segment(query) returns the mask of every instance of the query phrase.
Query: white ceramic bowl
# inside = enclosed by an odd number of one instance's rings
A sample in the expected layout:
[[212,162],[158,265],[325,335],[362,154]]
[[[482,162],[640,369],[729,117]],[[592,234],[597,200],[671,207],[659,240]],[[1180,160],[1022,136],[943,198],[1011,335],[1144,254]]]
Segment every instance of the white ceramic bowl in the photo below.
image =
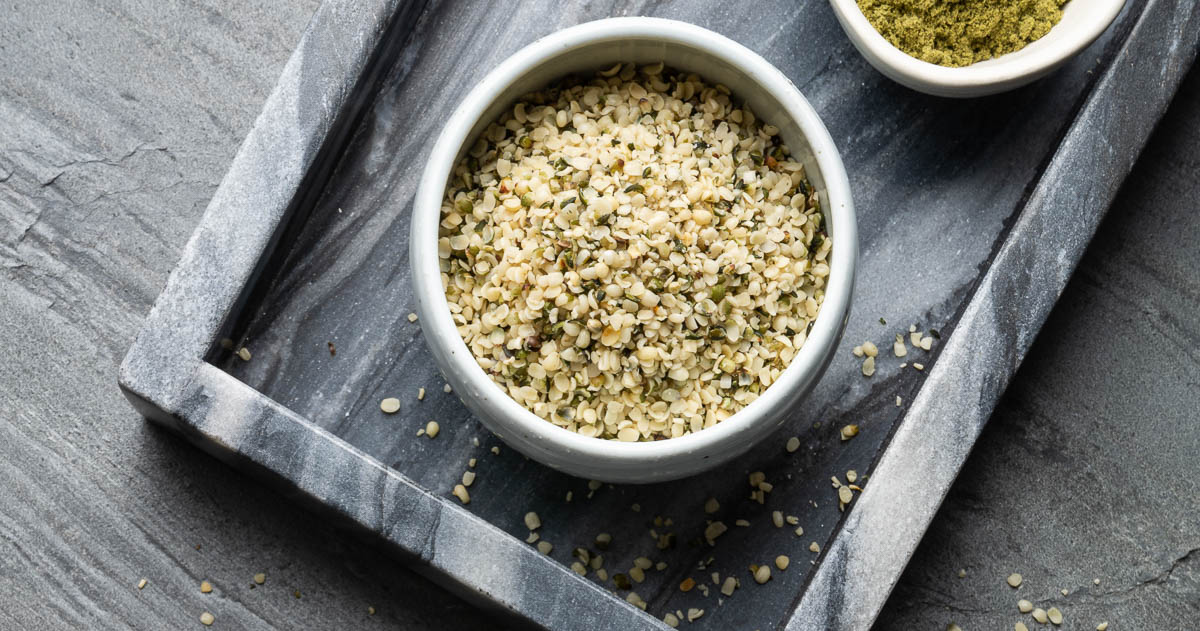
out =
[[[808,102],[780,71],[745,47],[706,29],[675,21],[650,18],[613,18],[574,26],[540,39],[500,63],[463,99],[434,145],[414,203],[410,255],[421,325],[439,368],[466,405],[501,439],[529,457],[566,472],[602,481],[638,483],[675,479],[707,469],[739,455],[778,426],[823,373],[839,341],[849,311],[857,254],[856,224],[846,173],[831,137]],[[755,401],[720,424],[682,437],[645,443],[627,443],[581,436],[541,419],[514,400],[485,374],[456,330],[445,300],[436,248],[441,202],[452,167],[481,131],[520,96],[543,87],[568,73],[605,69],[617,62],[666,63],[669,67],[696,72],[709,81],[723,83],[749,104],[758,117],[776,126],[795,157],[806,165],[809,180],[820,193],[833,246],[825,301],[804,346],[776,382]]]
[[1071,0],[1065,5],[1062,20],[1044,36],[1018,51],[963,67],[951,68],[928,63],[912,57],[895,47],[873,28],[859,8],[856,0],[830,0],[839,21],[851,41],[872,66],[893,80],[912,89],[932,95],[947,97],[975,97],[1007,91],[1027,84],[1053,71],[1096,39],[1113,22],[1126,0]]

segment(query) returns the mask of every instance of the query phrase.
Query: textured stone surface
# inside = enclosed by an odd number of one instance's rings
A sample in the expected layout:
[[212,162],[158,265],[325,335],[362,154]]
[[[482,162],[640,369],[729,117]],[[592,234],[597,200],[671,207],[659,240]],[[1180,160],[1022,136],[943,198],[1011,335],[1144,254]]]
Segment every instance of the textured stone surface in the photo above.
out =
[[[176,628],[195,623],[199,612],[209,608],[230,628],[346,628],[364,625],[369,603],[381,611],[371,622],[395,628],[482,628],[492,623],[370,549],[365,549],[257,485],[141,421],[112,389],[117,363],[282,68],[313,3],[106,4],[61,3],[57,12],[16,6],[1,23],[0,82],[0,315],[10,359],[0,371],[0,429],[4,434],[0,486],[18,502],[0,505],[0,627]],[[896,180],[913,179],[900,157],[917,150],[933,156],[955,138],[933,125],[906,131],[900,123],[932,107],[935,122],[960,109],[904,92],[865,72],[852,80],[840,74],[864,66],[828,24],[819,2],[777,11],[792,30],[781,36],[763,36],[737,8],[715,12],[712,25],[784,65],[789,57],[833,42],[827,69],[794,77],[821,108],[843,99],[864,98],[856,81],[868,81],[865,97],[882,107],[902,97],[916,99],[881,127],[855,131],[853,119],[842,119],[838,133],[862,140],[846,148],[861,161],[890,166]],[[875,243],[887,246],[889,230],[913,230],[921,208],[905,208],[908,216],[888,221],[889,207],[873,203]],[[921,284],[920,267],[889,269],[886,251],[872,269],[937,299],[935,287]],[[856,181],[856,192],[886,201],[891,179],[883,176]],[[1039,100],[1033,89],[990,103],[994,111]],[[604,6],[566,12],[567,22],[640,8],[614,9]],[[917,181],[912,190],[964,176],[951,166],[932,181]],[[850,465],[871,454],[865,442],[842,452]],[[260,570],[268,572],[268,586],[250,592],[247,577]],[[215,579],[218,593],[205,597],[194,588],[201,578]],[[493,497],[510,499],[524,488],[493,486]],[[611,493],[608,506],[625,507],[632,498]],[[689,6],[666,6],[660,10],[689,18]],[[425,24],[455,21],[443,8]],[[982,118],[966,122],[984,128],[1007,125]],[[781,592],[759,592],[764,607]],[[877,395],[879,410],[891,402],[888,391]],[[151,580],[140,593],[133,586],[141,575]],[[971,188],[964,184],[954,199],[968,199]],[[982,216],[999,226],[1005,214]],[[800,461],[812,471],[828,465]],[[517,529],[519,510],[506,528]],[[742,535],[748,547],[758,533]]]
[[[1018,619],[1033,627],[1029,617],[1018,614],[1015,602],[1023,597],[1042,607],[1058,606],[1066,618],[1063,628],[1092,629],[1106,619],[1113,629],[1194,629],[1200,616],[1200,426],[1193,415],[1200,396],[1200,318],[1200,221],[1194,209],[1200,186],[1200,71],[1193,69],[1126,183],[1054,311],[985,430],[878,623],[879,630],[939,629],[954,621],[965,629],[1010,628]],[[1025,577],[1020,590],[1010,589],[1003,580],[1013,571]]]

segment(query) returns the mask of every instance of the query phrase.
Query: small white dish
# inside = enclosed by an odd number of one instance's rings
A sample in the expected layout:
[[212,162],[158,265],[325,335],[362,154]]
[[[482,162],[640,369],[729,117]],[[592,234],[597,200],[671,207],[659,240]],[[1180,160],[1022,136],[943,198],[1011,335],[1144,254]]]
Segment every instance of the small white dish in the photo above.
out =
[[1071,0],[1064,6],[1062,19],[1045,36],[1014,52],[967,66],[954,68],[936,65],[912,57],[892,45],[871,25],[859,8],[856,0],[831,0],[831,4],[840,23],[851,41],[872,66],[887,77],[914,90],[937,96],[962,98],[989,95],[1023,86],[1053,71],[1090,44],[1110,25],[1125,4],[1125,0]]
[[[494,68],[462,101],[433,145],[414,203],[410,257],[420,323],[437,365],[462,400],[494,434],[522,453],[549,466],[579,476],[608,482],[645,483],[674,479],[700,472],[740,455],[779,426],[816,383],[834,354],[849,314],[858,248],[855,218],[847,176],[832,138],[809,103],[782,73],[756,53],[727,38],[697,26],[665,19],[633,17],[605,19],[568,28],[530,44]],[[441,279],[437,246],[442,197],[453,166],[479,133],[517,98],[569,73],[605,69],[617,62],[658,63],[699,74],[709,81],[723,83],[762,119],[779,128],[794,157],[805,164],[809,180],[820,193],[833,248],[825,299],[805,344],[777,380],[759,398],[723,422],[693,434],[651,442],[628,443],[582,436],[546,421],[516,402],[482,370],[459,334],[449,312]]]

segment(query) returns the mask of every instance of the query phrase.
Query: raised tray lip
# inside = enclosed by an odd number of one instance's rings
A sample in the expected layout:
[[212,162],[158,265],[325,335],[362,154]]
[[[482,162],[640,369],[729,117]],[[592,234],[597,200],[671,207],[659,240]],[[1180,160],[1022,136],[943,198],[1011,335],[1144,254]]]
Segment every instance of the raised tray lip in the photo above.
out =
[[[608,482],[659,482],[695,474],[729,460],[752,446],[747,437],[762,438],[778,426],[775,421],[797,390],[811,391],[834,353],[850,311],[858,254],[856,218],[848,178],[839,152],[823,122],[808,100],[779,69],[743,45],[705,28],[676,20],[648,17],[616,17],[582,23],[552,33],[517,51],[485,76],[448,119],[432,149],[414,201],[410,255],[421,326],[438,363],[456,391],[484,409],[479,417],[501,435],[514,447],[556,468]],[[480,369],[455,326],[445,302],[436,248],[441,202],[454,160],[480,118],[510,85],[541,64],[569,50],[605,42],[633,39],[661,41],[702,51],[734,67],[778,101],[799,126],[812,150],[825,189],[822,203],[829,212],[833,247],[824,303],[807,340],[783,374],[758,399],[726,421],[692,434],[664,441],[627,443],[585,437],[542,420],[513,399]],[[671,467],[681,475],[656,475],[648,470],[658,465]],[[531,443],[548,446],[543,449],[526,446]]]
[[[598,624],[667,629],[663,623],[624,602],[447,499],[431,494],[406,477],[208,363],[205,356],[270,242],[353,86],[393,17],[406,6],[401,0],[324,0],[223,180],[121,366],[117,382],[137,410],[235,466],[268,475],[285,490],[314,501],[357,526],[373,531],[443,585],[544,628],[591,629]],[[997,272],[968,298],[966,312],[980,329],[1009,341],[1013,352],[987,360],[976,373],[991,394],[1001,392],[1067,281],[1088,240],[1196,54],[1200,4],[1183,11],[1170,0],[1147,0],[1111,63],[1106,67],[1067,134],[1100,131],[1101,148],[1081,142],[1069,150],[1059,149],[1045,172],[1098,174],[1087,191],[1068,195],[1044,175],[1010,234],[1025,238],[1002,246],[996,260],[1051,254],[1038,278],[1005,278]],[[897,439],[918,438],[934,430],[958,432],[965,440],[956,461],[921,482],[926,501],[895,513],[883,490],[867,491],[855,502],[779,629],[866,629],[874,620],[964,460],[995,401],[936,400],[923,386],[921,411],[935,421],[908,428],[917,408],[909,408],[884,454],[894,468],[919,470],[923,452],[888,452]],[[1002,319],[998,299],[1039,282],[1041,302],[1012,321]],[[530,598],[521,585],[574,592],[576,607],[567,621],[559,616],[558,599]],[[305,442],[311,453],[300,463],[270,450],[281,435]],[[1065,220],[1080,228],[1056,250],[1036,238]],[[335,482],[345,476],[357,476],[366,498],[344,497]],[[342,56],[318,55],[317,44],[330,41],[356,44]],[[497,573],[479,572],[475,549],[487,544]],[[1148,114],[1140,118],[1115,96],[1135,96]],[[1165,32],[1181,37],[1165,54],[1157,48]],[[371,514],[354,511],[353,499],[371,500]],[[943,352],[955,347],[954,336],[969,329],[960,322]],[[458,549],[463,532],[470,534],[469,554]],[[953,378],[935,365],[930,377]],[[891,551],[872,559],[880,545]]]

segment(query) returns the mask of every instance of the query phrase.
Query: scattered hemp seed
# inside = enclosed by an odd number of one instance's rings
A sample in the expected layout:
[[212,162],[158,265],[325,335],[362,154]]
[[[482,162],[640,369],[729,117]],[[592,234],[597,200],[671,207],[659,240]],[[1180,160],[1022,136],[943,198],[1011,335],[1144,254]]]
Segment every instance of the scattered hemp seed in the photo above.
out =
[[721,586],[720,592],[727,597],[732,596],[738,585],[738,581],[732,576],[727,576]]
[[877,356],[878,350],[876,346],[873,342],[867,341],[862,344],[862,349],[864,354],[869,358],[873,358]]
[[602,483],[597,480],[589,480],[587,486],[590,491],[594,491],[598,490],[602,487]]
[[530,532],[525,541],[530,544],[536,543],[540,539],[540,535],[535,532]]
[[920,348],[925,351],[930,351],[932,347],[933,339],[932,337],[926,337],[921,340]]
[[570,569],[580,576],[585,576],[587,572],[587,568],[583,564],[577,561],[571,563]]
[[1109,627],[1109,622],[1105,621],[1096,626],[1096,630],[1099,631],[1106,631]]
[[721,521],[713,521],[705,528],[704,536],[709,545],[715,545],[715,540],[727,531],[727,526]]
[[1046,611],[1040,608],[1035,608],[1032,612],[1032,616],[1038,623],[1045,624],[1048,620],[1048,616]]
[[965,578],[967,573],[965,569],[959,569],[957,573],[958,578]]
[[641,512],[641,508],[640,504],[636,503],[632,503],[630,507],[631,511],[636,512]]
[[955,623],[951,622],[946,626],[946,631],[963,631],[961,627]]
[[897,334],[893,346],[893,352],[896,357],[905,357],[907,354],[907,348],[904,342],[903,335]]
[[541,525],[540,518],[537,513],[532,511],[525,514],[524,518],[524,522],[528,529],[532,531],[538,529]]
[[838,495],[839,501],[842,505],[846,505],[851,503],[853,499],[853,492],[849,487],[843,486],[838,489]]
[[553,546],[549,541],[542,540],[537,543],[537,548],[540,553],[544,555],[548,555],[553,551]]
[[597,549],[603,551],[607,550],[612,541],[612,535],[608,533],[599,533],[594,540],[594,544]]
[[1019,621],[1014,624],[1014,631],[1029,631],[1028,627],[1023,622]]
[[634,582],[639,584],[645,581],[645,571],[641,568],[637,566],[633,566],[628,570],[627,574]]
[[798,517],[791,515],[785,516],[785,522],[789,525],[794,526],[798,525],[799,521]]
[[140,579],[137,585],[137,589],[142,590],[148,584],[148,580],[144,578]]
[[810,544],[809,548],[810,552],[817,553],[821,552],[820,551],[820,547],[818,543],[814,541]]
[[452,388],[450,384],[444,384],[443,388],[443,392],[448,394],[452,392]]
[[794,534],[798,537],[800,537],[804,535],[804,531],[803,527],[798,526],[794,531]]
[[215,621],[215,617],[209,612],[203,612],[200,616],[199,620],[203,625],[207,626],[211,626]]
[[638,557],[634,560],[635,567],[643,570],[647,570],[653,567],[653,561],[646,557],[642,556]]
[[418,437],[423,436],[425,433],[425,428],[419,428],[415,435]]
[[864,376],[869,377],[873,376],[875,373],[875,357],[867,357],[862,364],[861,371]]
[[1057,626],[1062,624],[1063,620],[1063,616],[1060,610],[1055,607],[1052,607],[1047,610],[1046,614],[1051,623]]
[[422,400],[425,398],[425,394],[426,392],[425,388],[422,387],[418,389],[417,398],[418,400]]
[[566,493],[565,497],[565,501],[567,502],[571,502],[573,498],[573,491],[569,490]]
[[843,427],[840,431],[841,441],[847,441],[856,436],[859,432],[859,426],[854,424],[850,424]]
[[656,571],[662,571],[666,570],[668,566],[667,562],[663,561],[658,561],[654,567]]
[[470,487],[473,483],[476,477],[476,472],[467,470],[462,475],[462,484],[466,487]]
[[785,445],[785,448],[788,453],[792,453],[796,452],[799,448],[801,444],[800,439],[794,436],[788,439]]
[[707,499],[704,505],[704,512],[707,514],[714,514],[719,511],[720,505],[718,501],[715,497],[711,497]]
[[1099,578],[1094,578],[1093,580],[1093,584],[1096,585],[1100,585],[1101,581]]
[[473,468],[475,468],[477,464],[477,459],[473,457],[468,460],[468,467]]
[[749,521],[745,519],[737,519],[734,524],[739,527],[748,527],[751,525]]
[[426,426],[425,430],[430,439],[434,439],[440,431],[440,425],[435,421],[429,421]]
[[704,615],[704,610],[697,608],[689,608],[687,612],[687,618],[688,622],[693,622],[698,619]]
[[781,571],[785,571],[788,567],[790,563],[789,557],[785,555],[778,555],[775,560],[775,566]]
[[924,364],[918,363],[913,363],[912,365],[915,370],[919,371],[923,371],[925,367]]
[[238,350],[237,354],[240,359],[247,362],[251,360],[252,355],[248,348],[242,347]]
[[766,565],[762,565],[757,567],[753,572],[753,577],[758,584],[764,584],[771,579],[771,571],[770,567]]
[[903,402],[902,398],[898,395],[896,397],[896,405],[897,407],[901,407]]
[[376,608],[372,606],[368,606],[367,610],[368,614],[372,616],[376,614]]
[[458,498],[463,505],[469,504],[470,500],[470,496],[465,486],[461,484],[456,484],[453,489],[452,494]]
[[663,616],[663,622],[668,626],[672,628],[676,628],[680,625],[680,620],[674,613],[668,612]]
[[210,593],[214,590],[210,582],[205,580],[200,583],[200,592],[205,594]]
[[1064,588],[1064,589],[1061,590],[1061,594],[1064,596],[1070,595],[1069,594],[1069,590]]
[[258,585],[263,585],[266,580],[266,573],[256,573],[253,577],[253,582]]
[[493,446],[490,451],[495,455],[500,455],[501,451],[499,446]]
[[858,476],[856,470],[848,470],[845,476],[848,483],[856,483]]
[[412,322],[416,322],[418,319],[418,315],[415,313],[409,313],[407,317],[407,318],[410,323]]
[[647,603],[635,592],[630,592],[626,598],[627,601],[640,609],[644,611],[647,607]]
[[781,511],[773,511],[772,516],[772,521],[773,525],[777,528],[782,528],[784,524],[784,519],[783,515]]
[[1020,587],[1023,580],[1022,576],[1018,573],[1013,573],[1006,578],[1007,582],[1011,587],[1016,588]]
[[685,593],[690,591],[696,586],[696,582],[692,577],[688,577],[681,582],[679,586],[680,591]]
[[854,356],[859,357],[863,357],[864,353],[862,346],[858,345],[853,348],[851,352]]
[[1030,601],[1025,599],[1020,599],[1017,604],[1018,610],[1021,613],[1029,613],[1034,609],[1033,605]]
[[399,411],[401,404],[398,398],[391,397],[381,400],[380,407],[381,411],[386,414],[393,414]]

